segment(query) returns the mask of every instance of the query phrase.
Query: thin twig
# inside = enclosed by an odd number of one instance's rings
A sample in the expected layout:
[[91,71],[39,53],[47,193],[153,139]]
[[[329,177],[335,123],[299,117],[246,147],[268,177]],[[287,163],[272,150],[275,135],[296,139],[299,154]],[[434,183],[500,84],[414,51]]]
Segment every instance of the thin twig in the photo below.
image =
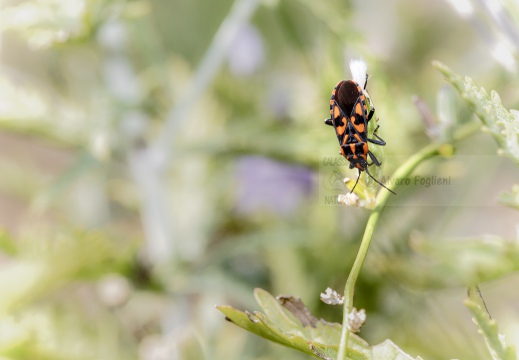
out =
[[[380,216],[386,205],[391,195],[389,191],[379,191],[376,200],[376,204],[368,220],[358,253],[346,283],[344,293],[343,323],[341,337],[338,360],[346,360],[347,348],[350,332],[348,318],[349,313],[352,311],[353,305],[354,287],[360,271],[368,251],[372,237]],[[441,148],[445,144],[439,143],[432,143],[410,158],[395,171],[393,177],[398,179],[408,177],[414,170],[417,166],[427,159],[433,156],[438,155]],[[482,125],[474,122],[460,127],[454,135],[454,141],[459,141],[470,136],[479,130]],[[393,190],[396,186],[396,182],[390,182],[388,187]]]
[[191,109],[201,94],[211,82],[224,60],[233,40],[240,29],[249,19],[259,4],[261,0],[236,0],[229,13],[219,28],[194,75],[192,82],[171,110],[160,136],[147,147],[133,148],[128,155],[129,163],[134,179],[138,186],[141,194],[142,210],[142,219],[152,259],[158,262],[166,259],[175,254],[175,238],[173,232],[174,227],[170,220],[166,186],[164,182],[164,170],[171,162],[171,151],[175,135],[187,118]]
[[176,103],[177,105],[171,110],[166,122],[164,130],[158,139],[156,144],[164,155],[166,160],[169,156],[171,148],[172,140],[183,123],[185,123],[190,110],[194,107],[200,96],[211,82],[224,61],[230,47],[237,34],[243,26],[247,23],[259,4],[261,0],[236,0],[228,15],[222,23],[214,37],[195,74],[192,81],[184,93]]

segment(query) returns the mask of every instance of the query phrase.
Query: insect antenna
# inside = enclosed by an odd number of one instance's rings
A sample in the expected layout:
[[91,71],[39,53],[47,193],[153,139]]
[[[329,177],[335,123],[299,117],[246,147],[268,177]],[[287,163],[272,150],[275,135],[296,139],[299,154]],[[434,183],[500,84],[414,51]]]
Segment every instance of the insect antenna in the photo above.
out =
[[[395,195],[398,195],[395,192],[388,188],[383,184],[376,179],[369,173],[367,165],[365,169],[365,170],[368,175],[377,183],[388,190],[389,191]],[[359,176],[360,178],[360,174],[359,172]],[[358,183],[358,178],[357,181]]]
[[356,186],[357,185],[361,175],[361,171],[359,169],[359,173],[356,181],[354,186],[353,187],[350,192],[350,194],[353,193],[354,190]]

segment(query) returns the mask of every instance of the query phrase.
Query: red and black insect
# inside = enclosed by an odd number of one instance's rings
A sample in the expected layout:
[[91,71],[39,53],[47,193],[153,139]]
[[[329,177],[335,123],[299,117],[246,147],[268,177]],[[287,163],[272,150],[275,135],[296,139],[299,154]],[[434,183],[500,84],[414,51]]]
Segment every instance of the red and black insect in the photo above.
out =
[[[329,125],[334,127],[340,146],[340,154],[344,156],[350,163],[350,169],[356,168],[360,171],[357,180],[351,191],[352,193],[359,180],[362,171],[364,171],[377,183],[396,195],[395,193],[373,177],[368,171],[368,167],[373,164],[380,167],[381,163],[369,149],[368,142],[382,146],[386,145],[386,142],[377,135],[378,125],[373,134],[376,139],[368,138],[367,131],[368,127],[368,123],[373,117],[375,110],[369,98],[370,104],[370,110],[369,115],[367,110],[366,97],[360,85],[355,80],[343,80],[336,85],[332,93],[330,100],[330,118],[325,120],[325,124]],[[372,162],[368,164],[368,155]],[[365,83],[367,85],[367,74]]]

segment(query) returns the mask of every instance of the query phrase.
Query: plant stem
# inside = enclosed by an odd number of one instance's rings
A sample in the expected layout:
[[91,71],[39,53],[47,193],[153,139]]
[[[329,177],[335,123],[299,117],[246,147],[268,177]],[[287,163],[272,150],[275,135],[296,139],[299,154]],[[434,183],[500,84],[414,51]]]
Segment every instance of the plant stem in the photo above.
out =
[[513,345],[507,345],[504,339],[499,333],[498,324],[491,316],[487,308],[479,287],[475,284],[468,286],[468,297],[464,302],[465,305],[471,313],[473,321],[478,328],[478,332],[482,335],[489,351],[491,355],[492,359],[509,360],[517,360],[515,348]]
[[128,161],[131,172],[141,194],[141,201],[142,219],[153,264],[163,262],[171,258],[179,256],[180,243],[175,234],[174,224],[170,221],[169,204],[164,195],[167,194],[164,175],[166,168],[172,164],[172,149],[181,127],[188,119],[189,111],[194,108],[200,96],[212,81],[223,63],[235,37],[239,32],[242,26],[247,23],[261,2],[260,0],[235,0],[233,5],[228,14],[220,26],[195,73],[191,82],[170,111],[160,135],[148,147],[136,146],[128,152]]
[[[353,297],[355,284],[369,248],[372,237],[380,216],[392,194],[384,189],[380,189],[376,199],[376,204],[368,220],[358,253],[346,283],[344,293],[343,323],[341,337],[338,360],[346,360],[347,346],[350,332],[348,316],[351,312],[353,307]],[[420,151],[411,157],[395,171],[393,178],[399,179],[408,177],[420,163],[436,155],[441,155],[441,149],[447,144],[439,143],[432,143],[425,147]],[[453,138],[454,142],[464,139],[474,134],[480,129],[481,125],[475,121],[462,126],[454,133]],[[388,187],[392,190],[396,189],[395,182],[390,181]]]
[[261,2],[260,0],[235,0],[233,5],[228,14],[220,26],[195,73],[191,82],[183,93],[181,97],[176,101],[177,105],[172,108],[168,116],[163,130],[155,145],[157,145],[166,159],[170,158],[172,146],[172,139],[174,139],[180,128],[188,119],[189,112],[195,106],[201,95],[214,78],[224,61],[227,53],[234,39],[241,29],[250,19]]

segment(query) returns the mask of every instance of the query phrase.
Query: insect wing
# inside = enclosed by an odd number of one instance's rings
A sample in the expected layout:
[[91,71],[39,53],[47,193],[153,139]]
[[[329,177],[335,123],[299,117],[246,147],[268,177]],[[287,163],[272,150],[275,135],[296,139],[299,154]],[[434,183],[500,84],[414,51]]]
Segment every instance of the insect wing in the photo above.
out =
[[346,122],[346,126],[342,138],[343,142],[339,143],[342,145],[353,144],[363,144],[367,142],[367,136],[366,132],[367,126],[367,120],[365,108],[365,105],[359,96],[352,109],[351,113]]
[[359,96],[352,109],[349,119],[353,129],[351,136],[355,137],[359,142],[367,142],[367,122],[368,124],[367,115],[367,109],[365,101],[363,96]]

